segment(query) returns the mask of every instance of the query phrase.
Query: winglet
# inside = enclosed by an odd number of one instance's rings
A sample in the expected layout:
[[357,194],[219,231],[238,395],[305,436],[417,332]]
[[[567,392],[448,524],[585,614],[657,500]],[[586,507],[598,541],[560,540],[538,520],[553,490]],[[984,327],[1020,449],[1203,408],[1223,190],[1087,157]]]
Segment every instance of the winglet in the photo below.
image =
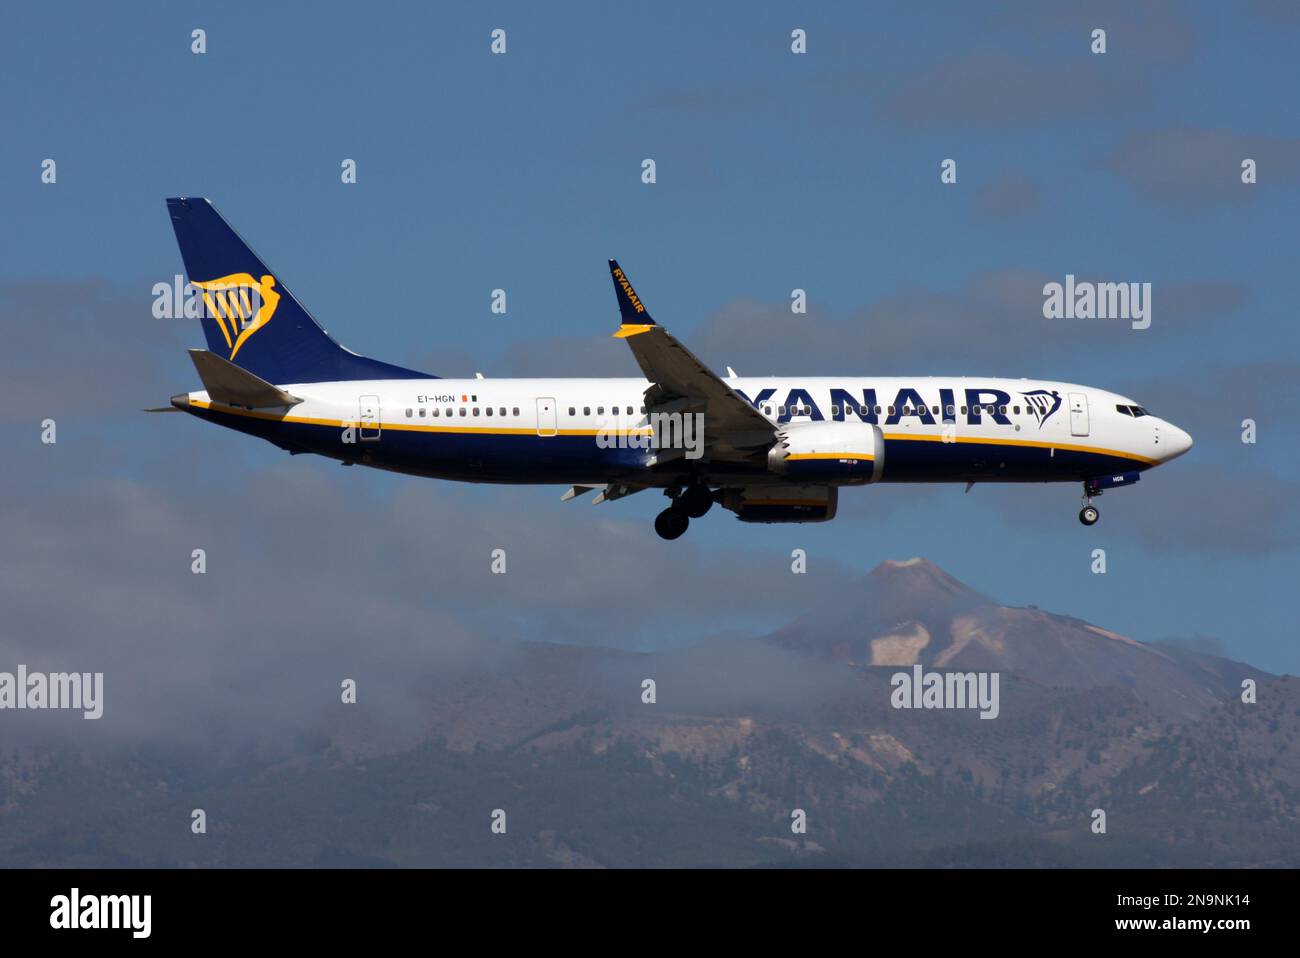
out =
[[621,328],[614,334],[618,339],[644,332],[656,324],[616,260],[610,259],[609,266],[620,310]]

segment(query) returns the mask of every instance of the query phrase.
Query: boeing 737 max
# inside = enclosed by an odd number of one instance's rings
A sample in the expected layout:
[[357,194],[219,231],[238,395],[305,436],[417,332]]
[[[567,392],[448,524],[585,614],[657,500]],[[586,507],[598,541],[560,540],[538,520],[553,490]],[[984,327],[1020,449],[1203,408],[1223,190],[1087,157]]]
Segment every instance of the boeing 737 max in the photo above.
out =
[[672,502],[654,521],[659,536],[674,540],[716,503],[746,522],[807,522],[833,519],[840,486],[907,482],[1066,482],[1083,484],[1083,524],[1099,519],[1092,501],[1102,490],[1135,483],[1145,471],[1185,453],[1193,444],[1188,434],[1124,396],[1088,386],[1024,379],[917,377],[794,378],[718,376],[653,319],[616,261],[609,261],[622,322],[615,336],[626,339],[645,379],[445,379],[356,355],[333,341],[206,199],[174,198],[167,204],[209,348],[190,351],[204,389],[172,397],[172,406],[209,421],[268,440],[291,453],[315,453],[342,461],[428,477],[463,481],[569,485],[564,500],[591,491],[600,503],[646,489],[660,489]]

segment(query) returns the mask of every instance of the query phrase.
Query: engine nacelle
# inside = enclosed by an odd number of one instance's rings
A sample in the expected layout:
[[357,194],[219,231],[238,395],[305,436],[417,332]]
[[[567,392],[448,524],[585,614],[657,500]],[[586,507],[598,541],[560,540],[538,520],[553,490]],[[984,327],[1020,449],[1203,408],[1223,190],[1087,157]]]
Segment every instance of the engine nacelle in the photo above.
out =
[[800,482],[843,484],[861,484],[879,481],[883,473],[885,450],[883,434],[879,426],[866,423],[832,422],[811,422],[787,425],[768,454],[768,466],[774,472]]
[[724,508],[734,512],[741,521],[771,523],[828,521],[836,515],[838,492],[837,488],[822,486],[755,486],[723,490],[721,503]]

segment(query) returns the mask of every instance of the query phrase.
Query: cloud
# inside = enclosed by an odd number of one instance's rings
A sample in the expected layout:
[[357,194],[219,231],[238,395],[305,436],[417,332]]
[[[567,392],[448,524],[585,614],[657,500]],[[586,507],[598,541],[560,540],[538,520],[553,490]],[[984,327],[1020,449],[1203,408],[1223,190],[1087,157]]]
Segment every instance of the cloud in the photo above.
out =
[[202,341],[197,321],[157,319],[152,316],[153,297],[145,286],[136,295],[99,281],[65,283],[19,282],[0,284],[0,324],[7,332],[5,347],[0,353],[0,377],[5,381],[7,397],[0,417],[24,421],[71,417],[99,419],[151,406],[166,405],[169,396],[180,390],[172,371],[189,365],[182,348]]
[[[1153,82],[1172,66],[1190,61],[1196,40],[1192,19],[1180,4],[1160,0],[1136,5],[1122,0],[1101,0],[1084,6],[1013,0],[988,13],[985,36],[995,37],[999,46],[972,47],[937,62],[920,62],[910,69],[887,71],[871,67],[830,70],[807,82],[834,95],[871,100],[877,117],[903,130],[926,130],[959,126],[1000,130],[1028,127],[1077,124],[1081,119],[1104,119],[1130,113],[1150,102]],[[1092,31],[1100,26],[1107,31],[1107,51],[1103,56],[1091,53]]]
[[[1107,536],[1133,540],[1155,552],[1253,559],[1286,553],[1300,545],[1300,518],[1292,507],[1300,493],[1300,483],[1288,476],[1279,476],[1254,467],[1244,460],[1207,463],[1199,446],[1184,457],[1144,475],[1137,485],[1106,493],[1099,503]],[[989,486],[983,494],[1011,521],[1022,521],[1027,509],[1040,508],[1044,513],[1060,506],[1061,486]]]
[[1090,50],[1092,30],[1103,27],[1107,32],[1107,63],[1127,55],[1162,64],[1179,63],[1188,60],[1195,47],[1195,31],[1186,6],[1167,0],[1151,0],[1138,4],[1125,0],[1092,0],[1086,5],[1040,3],[1033,0],[1008,0],[990,17],[996,27],[1018,29],[1033,38],[1052,36],[1079,50]]
[[798,714],[861,688],[862,678],[837,664],[814,661],[803,655],[759,641],[723,638],[651,657],[639,667],[643,674],[655,677],[658,690],[658,705],[669,711],[705,714],[732,715],[745,712],[765,714]]
[[1190,549],[1230,556],[1263,556],[1295,548],[1300,542],[1300,526],[1293,505],[1300,493],[1300,481],[1231,465],[1202,465],[1181,462],[1173,466],[1177,473],[1160,482],[1158,495],[1147,495],[1133,500],[1143,507],[1122,520],[1131,524],[1139,538],[1153,548],[1179,552]]
[[1241,423],[1245,418],[1255,419],[1260,429],[1260,450],[1267,450],[1274,440],[1293,446],[1300,438],[1300,360],[1280,358],[1216,364],[1197,369],[1184,370],[1176,375],[1154,379],[1143,386],[1141,401],[1155,414],[1171,418],[1192,434],[1200,448],[1218,443],[1223,451],[1241,451]]
[[[1245,204],[1265,193],[1300,182],[1300,139],[1252,134],[1227,130],[1207,130],[1182,127],[1130,134],[1101,161],[1101,166],[1128,181],[1138,192],[1157,203],[1178,208],[1203,208],[1219,204]],[[1258,183],[1251,185],[1241,183],[1242,161],[1248,157],[1257,161]]]
[[[734,627],[751,629],[844,588],[853,575],[828,559],[815,577],[791,576],[785,553],[718,551],[659,541],[648,529],[657,493],[603,506],[558,502],[558,490],[487,489],[389,477],[305,456],[265,462],[264,446],[177,414],[167,417],[170,433],[206,429],[207,442],[184,447],[172,466],[136,479],[105,468],[54,478],[58,463],[36,452],[15,456],[0,481],[0,496],[30,506],[9,516],[0,546],[0,603],[7,611],[0,633],[0,669],[105,672],[105,716],[97,722],[39,712],[0,724],[0,735],[28,745],[38,736],[63,736],[82,746],[182,742],[232,754],[252,744],[275,753],[322,729],[371,750],[407,746],[428,732],[430,703],[446,688],[479,673],[512,668],[523,641],[552,641],[661,649],[711,632],[721,607],[730,611]],[[170,442],[170,436],[142,430],[124,437],[123,462]],[[357,706],[340,703],[340,683],[350,677],[359,683]],[[492,552],[505,549],[507,574],[491,574]],[[193,549],[205,550],[207,573],[191,573]],[[251,453],[251,468],[229,454],[236,447]]]
[[1167,646],[1203,655],[1226,657],[1226,653],[1222,643],[1218,638],[1198,633],[1170,636],[1154,644],[1158,647]]
[[1147,95],[1148,83],[1142,73],[1089,60],[1085,48],[1076,59],[1033,60],[1021,52],[991,51],[970,52],[917,70],[883,89],[875,99],[879,117],[901,128],[920,129],[965,125],[1000,129],[1041,124],[1071,124],[1081,117],[1108,116],[1130,110]]
[[978,219],[989,221],[1009,221],[1027,218],[1039,210],[1041,203],[1041,191],[1036,183],[1022,174],[1008,173],[995,178],[979,187],[975,195],[974,210]]
[[641,377],[641,372],[627,347],[604,330],[587,337],[560,337],[537,341],[513,342],[505,349],[502,359],[503,375],[524,377]]
[[[1245,287],[1229,281],[1157,282],[1153,284],[1154,319],[1151,329],[1136,334],[1125,321],[1047,320],[1042,315],[1044,284],[1063,281],[1067,268],[1055,275],[1033,270],[1012,268],[974,273],[955,294],[913,284],[841,315],[812,304],[806,314],[791,314],[789,304],[740,299],[728,303],[688,337],[687,344],[704,362],[733,365],[745,375],[861,375],[865,369],[878,374],[1005,374],[1013,365],[1035,357],[1064,356],[1086,344],[1093,351],[1098,343],[1135,344],[1152,347],[1176,337],[1205,329],[1211,321],[1243,307],[1249,299]],[[1075,270],[1078,280],[1139,281],[1135,276],[1099,277]]]

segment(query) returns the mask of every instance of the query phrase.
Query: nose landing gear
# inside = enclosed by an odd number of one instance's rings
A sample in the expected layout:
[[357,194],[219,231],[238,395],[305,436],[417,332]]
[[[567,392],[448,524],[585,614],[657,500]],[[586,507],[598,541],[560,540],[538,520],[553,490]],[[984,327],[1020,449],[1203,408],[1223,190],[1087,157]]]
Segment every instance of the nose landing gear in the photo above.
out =
[[1083,499],[1084,505],[1079,514],[1079,521],[1086,526],[1093,526],[1099,519],[1099,510],[1092,505],[1093,498],[1101,495],[1102,491],[1094,481],[1085,481]]

